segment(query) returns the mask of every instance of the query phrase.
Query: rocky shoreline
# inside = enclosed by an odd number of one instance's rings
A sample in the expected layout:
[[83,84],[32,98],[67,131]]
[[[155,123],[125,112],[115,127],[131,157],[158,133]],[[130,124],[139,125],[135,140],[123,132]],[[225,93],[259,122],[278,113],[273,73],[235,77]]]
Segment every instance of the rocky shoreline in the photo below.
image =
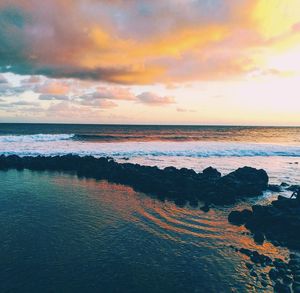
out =
[[[270,286],[274,289],[274,292],[283,293],[300,293],[300,257],[298,254],[290,253],[288,262],[279,258],[272,259],[268,256],[258,253],[258,252],[243,248],[238,248],[232,247],[236,253],[240,253],[244,255],[250,259],[246,263],[246,267],[247,267],[251,276],[261,283],[262,287],[266,288]],[[260,273],[257,271],[263,271],[264,271]]]
[[201,173],[197,173],[192,169],[168,167],[163,169],[157,167],[143,166],[137,164],[125,163],[118,163],[110,158],[97,158],[90,156],[81,157],[74,155],[69,155],[49,157],[40,156],[36,157],[29,156],[21,157],[14,155],[6,156],[0,155],[0,170],[12,169],[23,170],[21,169],[37,170],[41,171],[46,170],[75,172],[79,177],[86,177],[98,179],[104,179],[114,183],[122,184],[130,186],[138,191],[153,195],[161,199],[169,199],[174,200],[177,205],[184,205],[188,202],[192,205],[198,205],[198,200],[207,203],[202,209],[206,212],[209,208],[209,204],[214,204],[221,205],[234,203],[239,199],[246,197],[251,197],[261,195],[268,187],[268,174],[263,170],[259,170],[249,167],[240,168],[230,174],[223,176],[215,169],[211,167],[206,169]]
[[[255,242],[262,244],[266,238],[275,245],[283,246],[296,251],[300,251],[300,198],[293,199],[284,197],[279,195],[277,200],[274,201],[269,205],[264,206],[260,205],[253,205],[251,210],[247,209],[240,211],[232,211],[228,217],[229,222],[236,225],[244,225],[253,235]],[[298,253],[291,253],[289,262],[284,262],[278,259],[274,261],[267,257],[259,254],[255,251],[252,251],[242,248],[237,251],[248,256],[253,263],[249,265],[250,274],[256,274],[254,270],[254,264],[259,264],[262,266],[268,266],[272,267],[269,271],[268,276],[272,283],[275,292],[300,293],[300,257]],[[293,186],[288,189],[292,191],[299,188],[298,186]]]
[[255,241],[261,244],[265,238],[277,245],[285,246],[291,249],[295,249],[300,250],[300,200],[287,198],[282,196],[278,196],[278,199],[274,201],[269,205],[265,206],[259,205],[253,205],[251,210],[236,211],[230,212],[228,219],[231,223],[239,225],[245,225],[245,227],[253,233]]

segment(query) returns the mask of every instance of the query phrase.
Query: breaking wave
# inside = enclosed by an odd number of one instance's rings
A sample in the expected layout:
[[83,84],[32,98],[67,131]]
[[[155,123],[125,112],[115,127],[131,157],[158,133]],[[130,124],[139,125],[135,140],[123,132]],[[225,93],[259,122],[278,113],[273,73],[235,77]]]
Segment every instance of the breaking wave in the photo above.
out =
[[80,141],[76,139],[74,134],[38,134],[34,135],[26,135],[0,136],[0,154],[37,155],[44,155],[48,156],[57,155],[62,155],[70,153],[79,155],[106,156],[110,156],[118,158],[123,157],[133,158],[134,157],[179,157],[198,158],[221,157],[300,157],[300,145],[294,145],[271,144],[259,143],[225,142],[189,141],[182,142],[160,141],[151,141],[145,142],[137,141],[117,142],[111,143],[95,141]]
[[25,142],[23,143],[30,142],[45,142],[58,141],[72,139],[74,136],[74,134],[35,134],[33,135],[10,135],[0,136],[0,143],[3,142],[21,142],[19,143]]

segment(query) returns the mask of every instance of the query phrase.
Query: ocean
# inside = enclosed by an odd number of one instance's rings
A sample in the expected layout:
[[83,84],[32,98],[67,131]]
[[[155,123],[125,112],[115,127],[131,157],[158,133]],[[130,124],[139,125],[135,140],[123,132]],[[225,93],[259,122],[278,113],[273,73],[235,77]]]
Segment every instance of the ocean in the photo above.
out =
[[[79,178],[75,175],[50,172],[9,170],[0,172],[0,280],[0,292],[70,292],[145,293],[218,292],[273,292],[271,281],[262,279],[261,274],[268,273],[265,267],[256,267],[257,276],[251,275],[246,265],[249,260],[245,255],[236,252],[232,247],[252,249],[274,258],[288,259],[289,250],[266,241],[261,245],[256,244],[245,228],[228,224],[227,217],[231,210],[247,208],[254,204],[267,204],[277,197],[279,193],[268,191],[258,197],[239,202],[234,205],[212,208],[207,214],[192,206],[179,207],[170,201],[163,202],[123,185],[112,184],[102,180]],[[37,155],[53,156],[71,153],[80,155],[109,156],[120,162],[131,162],[148,165],[186,167],[200,171],[209,166],[214,166],[224,174],[244,165],[266,169],[272,183],[300,184],[300,128],[207,126],[58,125],[52,124],[0,124],[0,154]],[[289,196],[289,191],[281,194]]]
[[0,154],[15,154],[23,156],[28,155],[36,156],[41,155],[50,156],[68,154],[77,154],[81,156],[90,155],[97,157],[105,156],[112,157],[120,162],[132,162],[147,165],[154,165],[162,168],[168,166],[185,167],[200,171],[209,166],[215,167],[225,174],[239,167],[247,165],[254,167],[266,169],[274,182],[285,181],[292,184],[300,179],[299,165],[300,161],[300,127],[249,127],[227,126],[162,126],[108,125],[73,125],[51,124],[0,124]]

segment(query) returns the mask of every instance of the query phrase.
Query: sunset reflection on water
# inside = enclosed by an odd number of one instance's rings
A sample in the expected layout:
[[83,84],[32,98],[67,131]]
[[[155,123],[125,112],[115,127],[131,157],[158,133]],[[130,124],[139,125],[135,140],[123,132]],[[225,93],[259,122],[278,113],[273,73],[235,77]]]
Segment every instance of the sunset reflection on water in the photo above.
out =
[[[94,292],[95,287],[99,292],[116,292],[116,279],[122,288],[131,288],[131,292],[153,292],[153,286],[157,286],[155,292],[235,292],[272,292],[272,286],[263,287],[259,279],[251,276],[246,266],[249,259],[235,250],[241,248],[255,250],[272,258],[288,258],[288,250],[267,242],[258,246],[244,228],[231,225],[227,220],[228,213],[233,209],[242,209],[258,202],[267,203],[274,195],[270,194],[228,207],[213,207],[207,214],[200,210],[202,203],[197,207],[186,206],[181,208],[170,201],[162,202],[148,195],[135,191],[129,187],[91,179],[79,178],[75,175],[55,172],[33,172],[26,170],[20,172],[12,170],[5,172],[1,172],[0,181],[2,188],[0,192],[0,213],[2,228],[0,235],[3,241],[0,245],[0,256],[3,261],[0,267],[4,274],[6,288],[27,288],[27,292],[32,292],[32,285],[42,291],[49,276],[55,280],[61,280],[59,284],[60,292],[70,292],[68,280],[72,279],[72,285],[77,287],[76,292]],[[57,281],[47,284],[53,292],[57,291]],[[267,272],[264,267],[256,267],[257,272]]]
[[[93,201],[95,205],[99,205],[105,210],[113,211],[117,216],[116,221],[123,221],[136,225],[144,231],[156,237],[167,239],[179,243],[187,243],[196,247],[210,249],[216,249],[224,256],[228,257],[235,252],[224,248],[232,246],[254,250],[274,258],[279,258],[286,259],[289,254],[288,250],[281,247],[277,247],[266,240],[263,245],[257,245],[249,233],[247,229],[242,226],[235,226],[230,224],[227,219],[229,212],[234,209],[251,208],[252,204],[269,202],[272,196],[255,199],[232,206],[223,208],[219,207],[212,208],[207,214],[199,209],[202,204],[200,203],[198,208],[188,206],[182,207],[176,206],[173,202],[169,201],[162,202],[150,196],[134,191],[131,187],[110,183],[106,181],[96,181],[92,179],[72,180],[73,187],[87,190],[88,198]],[[70,178],[56,177],[54,183],[65,187]],[[242,260],[247,260],[246,256],[239,254]]]

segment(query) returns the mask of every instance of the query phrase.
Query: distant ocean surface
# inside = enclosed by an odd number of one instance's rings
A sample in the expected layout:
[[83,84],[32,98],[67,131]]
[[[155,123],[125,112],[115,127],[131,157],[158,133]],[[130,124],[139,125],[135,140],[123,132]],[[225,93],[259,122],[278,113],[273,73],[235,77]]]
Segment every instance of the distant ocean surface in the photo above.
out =
[[186,167],[200,171],[209,165],[216,167],[223,173],[227,173],[240,166],[249,165],[256,167],[265,168],[276,181],[284,180],[292,183],[300,179],[299,169],[300,157],[300,127],[248,127],[226,126],[154,126],[112,125],[83,125],[49,124],[0,124],[0,154],[33,155],[31,156],[43,155],[50,156],[67,154],[90,155],[97,157],[104,156],[112,157],[121,162],[126,161],[148,165]]

